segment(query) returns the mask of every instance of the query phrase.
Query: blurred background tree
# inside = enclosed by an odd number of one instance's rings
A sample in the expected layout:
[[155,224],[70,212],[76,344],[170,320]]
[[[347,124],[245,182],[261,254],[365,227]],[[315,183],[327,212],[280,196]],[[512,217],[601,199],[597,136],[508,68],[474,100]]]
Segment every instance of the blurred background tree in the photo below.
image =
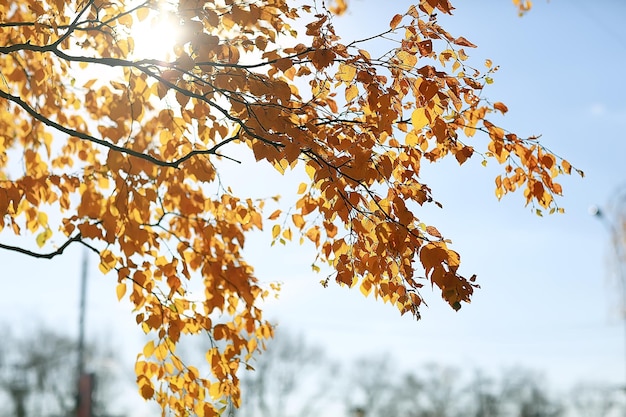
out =
[[592,381],[584,381],[565,391],[555,390],[538,371],[517,367],[503,370],[499,376],[491,376],[477,369],[473,373],[442,364],[426,364],[416,369],[403,369],[403,364],[394,362],[392,357],[383,353],[364,358],[356,358],[352,363],[340,367],[329,358],[321,348],[310,345],[304,338],[296,336],[282,328],[270,343],[266,352],[251,366],[255,369],[242,372],[243,402],[240,410],[232,409],[225,415],[247,417],[255,416],[300,417],[330,416],[335,417],[623,417],[626,413],[626,405],[615,386]]
[[[57,330],[41,326],[30,332],[16,333],[6,325],[3,330],[3,343],[0,347],[0,415],[16,417],[47,417],[76,416],[77,367],[78,344],[75,339]],[[117,372],[119,362],[113,349],[104,342],[86,345],[86,361],[88,370],[96,372],[97,383],[92,398],[92,408],[93,416],[110,416],[115,407],[116,395],[123,385],[118,384],[125,378]],[[128,381],[132,383],[133,379],[129,377]]]
[[[279,327],[267,350],[249,365],[250,369],[240,372],[243,394],[242,408],[236,409],[230,405],[222,407],[223,415],[230,417],[520,417],[623,417],[626,413],[626,405],[619,390],[612,385],[583,380],[568,391],[556,391],[538,372],[523,368],[508,368],[495,377],[480,370],[462,372],[454,367],[433,363],[407,370],[392,357],[383,353],[355,359],[351,363],[339,365],[321,348],[285,328]],[[0,345],[0,417],[48,417],[75,416],[77,341],[59,331],[40,326],[30,333],[15,334],[8,326],[3,326],[4,344]],[[133,388],[131,376],[120,375],[115,350],[99,343],[87,346],[86,362],[88,370],[97,372],[97,382],[93,400],[93,416],[120,415],[118,400]],[[190,349],[188,344],[186,355],[196,355],[204,351],[202,347]]]

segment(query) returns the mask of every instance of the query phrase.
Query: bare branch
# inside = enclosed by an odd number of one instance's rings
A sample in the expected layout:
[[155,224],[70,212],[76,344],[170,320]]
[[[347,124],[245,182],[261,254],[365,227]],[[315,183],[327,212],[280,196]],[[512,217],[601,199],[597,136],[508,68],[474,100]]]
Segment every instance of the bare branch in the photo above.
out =
[[0,243],[0,249],[3,249],[20,253],[36,258],[51,259],[57,256],[62,254],[68,246],[74,242],[82,241],[82,237],[80,233],[77,234],[69,239],[55,251],[48,253],[39,253],[28,250],[21,247],[7,245]]
[[70,25],[65,33],[54,42],[52,46],[56,48],[72,34],[76,28],[80,23],[79,21],[81,17],[89,7],[93,4],[94,0],[88,0],[85,4],[83,8],[79,11],[74,20]]
[[4,98],[15,103],[21,107],[35,119],[66,134],[101,145],[115,151],[139,158],[147,161],[159,166],[178,168],[180,164],[194,156],[211,154],[225,158],[232,159],[224,155],[217,154],[217,150],[222,146],[238,138],[239,133],[232,137],[228,138],[209,149],[203,150],[195,150],[176,160],[168,162],[150,155],[116,145],[83,132],[68,128],[59,124],[44,116],[31,107],[19,97],[12,95],[0,90],[0,97]]

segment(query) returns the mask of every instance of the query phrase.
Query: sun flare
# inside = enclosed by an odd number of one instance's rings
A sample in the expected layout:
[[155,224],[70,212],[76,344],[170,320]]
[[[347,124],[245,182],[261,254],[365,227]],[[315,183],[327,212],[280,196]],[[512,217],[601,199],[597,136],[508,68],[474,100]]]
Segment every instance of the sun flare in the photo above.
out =
[[166,61],[171,59],[173,54],[173,50],[180,37],[180,26],[173,14],[166,11],[160,11],[150,10],[148,17],[140,21],[136,21],[130,30],[129,35],[134,40],[134,45],[132,57],[136,59],[153,59]]

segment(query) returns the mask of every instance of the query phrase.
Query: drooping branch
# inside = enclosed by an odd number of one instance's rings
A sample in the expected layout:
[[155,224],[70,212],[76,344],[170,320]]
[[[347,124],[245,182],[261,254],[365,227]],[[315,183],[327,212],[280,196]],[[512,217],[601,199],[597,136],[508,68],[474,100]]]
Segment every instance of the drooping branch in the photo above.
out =
[[82,237],[80,233],[79,233],[69,239],[55,251],[47,253],[39,253],[28,250],[21,247],[9,245],[4,244],[0,243],[0,249],[21,253],[35,258],[50,259],[62,254],[69,245],[75,242],[82,242]]
[[237,133],[233,136],[222,141],[209,149],[201,150],[193,150],[182,157],[172,161],[165,161],[151,155],[116,145],[86,133],[75,130],[64,126],[44,116],[33,108],[19,97],[12,95],[0,90],[0,97],[13,102],[22,108],[35,119],[55,129],[68,135],[92,142],[118,152],[139,158],[147,161],[159,166],[166,167],[177,168],[185,161],[197,155],[213,155],[227,158],[236,162],[239,162],[222,154],[217,153],[218,149],[228,143],[238,139],[240,133]]

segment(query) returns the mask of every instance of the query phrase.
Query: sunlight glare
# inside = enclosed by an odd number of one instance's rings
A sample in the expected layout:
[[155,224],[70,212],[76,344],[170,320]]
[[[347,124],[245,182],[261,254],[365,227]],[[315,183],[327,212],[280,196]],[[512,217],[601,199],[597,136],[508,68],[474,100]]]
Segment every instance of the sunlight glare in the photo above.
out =
[[180,36],[180,27],[173,14],[165,11],[158,12],[153,10],[145,20],[135,23],[130,31],[129,36],[133,38],[134,42],[134,49],[132,55],[133,59],[151,59],[167,61],[172,59],[174,46],[175,46]]

